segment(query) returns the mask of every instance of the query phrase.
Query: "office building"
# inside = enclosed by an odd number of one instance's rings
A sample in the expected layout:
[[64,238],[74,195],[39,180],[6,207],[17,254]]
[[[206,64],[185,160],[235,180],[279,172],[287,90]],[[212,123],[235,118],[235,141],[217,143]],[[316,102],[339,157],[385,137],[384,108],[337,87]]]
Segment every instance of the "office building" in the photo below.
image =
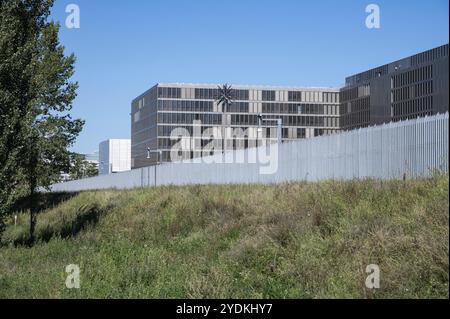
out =
[[106,175],[131,170],[131,139],[110,139],[103,142],[99,144],[99,175]]
[[354,75],[347,78],[345,87],[341,89],[340,97],[341,107],[341,128],[347,130],[390,122],[403,120],[446,112],[449,108],[449,83],[448,44],[436,48]]
[[[195,136],[194,121],[201,121],[200,137],[198,143],[200,150],[208,144],[213,144],[215,149],[208,155],[230,149],[245,148],[256,145],[257,138],[263,137],[271,141],[278,141],[276,119],[282,119],[282,140],[287,141],[292,139],[312,137],[336,132],[339,127],[339,89],[329,88],[294,88],[286,87],[232,86],[232,102],[224,111],[224,106],[217,103],[219,92],[218,85],[184,84],[157,84],[132,102],[131,120],[132,136],[132,168],[144,167],[159,162],[171,162],[170,150],[179,141],[170,138],[176,130],[183,129],[191,136]],[[224,127],[245,132],[244,136],[227,137],[226,141],[222,146],[222,139],[217,137],[205,138],[205,132],[219,130],[221,134],[225,135]],[[204,156],[205,152],[194,149],[181,155],[185,159]],[[258,114],[263,116],[263,125],[259,123]]]
[[[201,122],[199,138],[195,139],[194,146],[182,154],[183,159],[212,155],[219,151],[256,146],[256,140],[263,138],[270,142],[276,142],[278,138],[275,120],[281,119],[283,142],[300,138],[306,138],[395,121],[448,112],[448,44],[442,46],[348,77],[343,88],[307,88],[251,86],[233,85],[232,103],[225,108],[223,104],[218,104],[219,89],[217,84],[206,85],[200,84],[158,84],[132,101],[131,110],[131,168],[138,168],[171,161],[171,149],[181,140],[176,138],[181,130],[192,136],[196,136],[197,121]],[[245,132],[244,136],[236,136],[225,133],[227,129],[239,129]],[[205,145],[215,146],[212,152],[204,152]],[[210,136],[212,131],[219,133]]]

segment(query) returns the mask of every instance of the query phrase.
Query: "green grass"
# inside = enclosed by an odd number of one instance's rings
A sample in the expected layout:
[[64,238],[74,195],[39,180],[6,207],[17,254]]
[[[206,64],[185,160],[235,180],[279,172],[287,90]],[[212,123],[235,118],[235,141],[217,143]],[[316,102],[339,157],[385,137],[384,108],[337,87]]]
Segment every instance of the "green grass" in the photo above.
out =
[[[23,245],[27,238],[28,218],[25,209],[20,213],[16,227],[10,223],[3,236],[0,251],[0,298],[295,298],[449,298],[449,219],[448,176],[437,175],[427,179],[383,182],[372,180],[341,182],[299,183],[269,185],[161,187],[156,189],[115,190],[78,193],[72,197],[62,194],[62,202],[51,204],[39,214],[36,232],[38,242],[32,249]],[[65,287],[65,266],[76,263],[81,269],[81,289],[70,290]],[[369,263],[379,265],[381,272],[381,289],[370,290],[365,287],[366,267]]]

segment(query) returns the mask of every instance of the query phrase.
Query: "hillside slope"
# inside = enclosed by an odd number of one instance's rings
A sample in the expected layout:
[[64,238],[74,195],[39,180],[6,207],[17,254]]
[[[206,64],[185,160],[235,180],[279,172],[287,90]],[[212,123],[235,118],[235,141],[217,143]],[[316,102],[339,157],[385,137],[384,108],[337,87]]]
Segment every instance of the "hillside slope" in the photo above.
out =
[[[429,179],[384,182],[371,180],[346,182],[298,183],[275,185],[165,187],[124,191],[100,191],[56,196],[43,204],[51,207],[43,210],[38,216],[37,235],[40,241],[32,248],[24,247],[28,229],[26,212],[19,214],[17,227],[10,225],[3,236],[0,251],[0,298],[105,298],[185,298],[386,298],[448,298],[449,272],[449,219],[448,176],[436,176]],[[381,287],[375,291],[365,288],[366,268],[368,264],[377,264],[381,271]],[[78,264],[81,270],[81,289],[67,289],[65,267],[70,264]]]

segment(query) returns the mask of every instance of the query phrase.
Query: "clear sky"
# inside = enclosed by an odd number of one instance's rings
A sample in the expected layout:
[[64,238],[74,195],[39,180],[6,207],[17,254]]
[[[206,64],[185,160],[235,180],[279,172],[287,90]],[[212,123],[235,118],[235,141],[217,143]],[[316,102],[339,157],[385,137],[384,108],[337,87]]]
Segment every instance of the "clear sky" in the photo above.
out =
[[[130,138],[130,104],[132,99],[159,82],[216,83],[304,86],[341,86],[347,76],[447,43],[449,38],[449,0],[230,0],[226,1],[206,0],[56,0],[51,17],[62,24],[60,38],[68,53],[75,53],[77,59],[75,80],[81,85],[71,114],[86,120],[86,125],[74,148],[77,152],[90,153],[98,149],[99,142],[109,138]],[[67,14],[64,9],[71,3],[77,4],[81,11],[81,29],[68,29],[64,26]],[[378,4],[381,10],[381,29],[366,29],[366,6],[372,3]]]

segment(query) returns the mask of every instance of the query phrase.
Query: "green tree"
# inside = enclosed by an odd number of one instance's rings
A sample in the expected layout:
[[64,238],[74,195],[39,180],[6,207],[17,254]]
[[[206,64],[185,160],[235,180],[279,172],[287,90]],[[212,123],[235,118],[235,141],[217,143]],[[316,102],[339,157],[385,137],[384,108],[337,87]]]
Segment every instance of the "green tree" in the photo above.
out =
[[63,47],[58,41],[59,25],[47,19],[54,0],[0,0],[0,105],[1,109],[0,134],[0,181],[1,185],[0,220],[5,216],[10,206],[18,196],[28,195],[30,203],[30,243],[34,243],[34,231],[36,223],[36,193],[41,188],[45,188],[60,178],[60,172],[69,170],[70,165],[70,153],[67,149],[74,143],[84,124],[82,120],[72,118],[69,113],[76,95],[77,83],[70,80],[74,72],[75,55],[65,56]]
[[75,180],[89,177],[98,176],[98,169],[96,165],[86,160],[84,155],[76,153],[72,153],[70,161],[70,167],[68,172],[70,180]]

